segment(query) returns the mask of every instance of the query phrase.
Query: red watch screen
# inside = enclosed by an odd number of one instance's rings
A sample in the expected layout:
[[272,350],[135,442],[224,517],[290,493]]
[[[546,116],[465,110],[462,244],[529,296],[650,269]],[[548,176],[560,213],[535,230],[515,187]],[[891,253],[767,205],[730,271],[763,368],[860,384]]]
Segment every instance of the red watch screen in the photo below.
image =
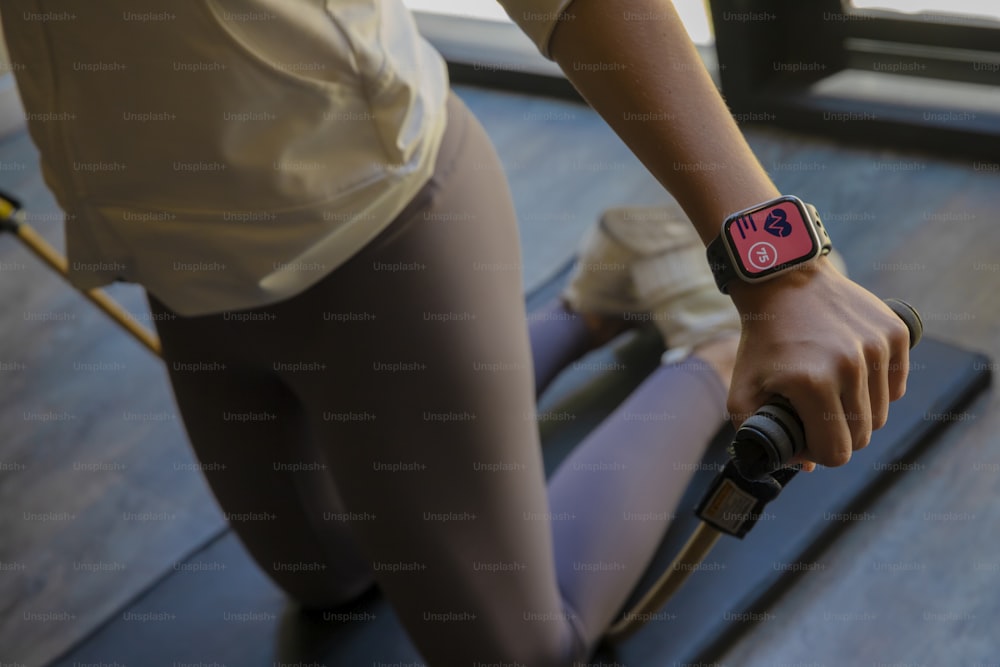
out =
[[803,216],[803,212],[796,201],[782,201],[728,219],[723,229],[743,273],[752,278],[761,278],[815,256],[818,251],[817,242]]

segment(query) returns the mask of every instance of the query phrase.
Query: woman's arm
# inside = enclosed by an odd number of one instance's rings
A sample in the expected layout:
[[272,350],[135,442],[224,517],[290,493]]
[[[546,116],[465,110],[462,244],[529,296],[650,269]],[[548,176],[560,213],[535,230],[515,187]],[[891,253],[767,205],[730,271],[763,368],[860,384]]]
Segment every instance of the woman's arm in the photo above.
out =
[[[718,234],[723,220],[730,213],[778,196],[778,190],[754,156],[713,83],[669,0],[633,0],[627,4],[596,0],[574,0],[552,31],[547,51],[578,90],[685,209],[706,244]],[[761,284],[734,284],[729,292],[744,318],[744,329],[729,401],[731,416],[737,424],[776,393],[788,398],[806,424],[807,459],[829,466],[841,465],[870,440],[871,431],[886,422],[889,402],[903,396],[908,368],[908,333],[898,318],[874,295],[841,275],[826,258],[820,258],[809,269],[791,272]]]

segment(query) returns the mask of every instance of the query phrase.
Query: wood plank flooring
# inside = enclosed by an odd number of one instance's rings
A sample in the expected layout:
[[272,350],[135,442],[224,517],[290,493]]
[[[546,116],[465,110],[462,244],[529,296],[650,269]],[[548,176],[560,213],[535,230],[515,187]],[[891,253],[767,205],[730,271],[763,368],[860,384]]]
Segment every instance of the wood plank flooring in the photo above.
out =
[[[225,529],[225,523],[190,455],[160,361],[137,345],[9,235],[0,236],[0,297],[5,306],[0,328],[0,560],[0,663],[43,665],[90,632],[199,545]],[[22,198],[30,223],[57,247],[62,247],[61,214],[41,181],[35,150],[24,132],[6,139],[0,147],[0,161],[25,165],[24,170],[0,172],[0,187]],[[123,285],[110,290],[141,320],[147,311],[139,289]]]
[[[159,360],[153,359],[33,259],[12,238],[0,238],[0,298],[6,307],[0,326],[0,664],[46,665],[226,528],[220,513],[193,465]],[[774,620],[760,624],[732,648],[721,664],[738,666],[914,664],[970,667],[1000,659],[1000,639],[994,631],[1000,611],[1000,406],[993,390],[971,407],[965,420],[953,424],[917,470],[906,471],[871,511],[876,519],[853,526],[823,558],[824,568],[808,574],[773,610]],[[995,220],[1000,197],[998,166],[851,146],[765,128],[748,129],[752,145],[783,191],[800,194],[818,206],[854,277],[881,295],[908,298],[923,312],[928,333],[1000,357],[1000,227]],[[461,94],[486,127],[506,165],[521,222],[526,285],[534,285],[571,253],[581,232],[604,206],[663,202],[665,194],[593,112],[575,104],[462,87]],[[0,143],[0,165],[24,165],[0,169],[0,185],[22,197],[37,228],[55,243],[61,239],[58,211],[42,182],[33,148],[23,132]],[[122,286],[113,290],[141,319],[146,310],[139,290]],[[629,667],[670,664],[665,657]]]

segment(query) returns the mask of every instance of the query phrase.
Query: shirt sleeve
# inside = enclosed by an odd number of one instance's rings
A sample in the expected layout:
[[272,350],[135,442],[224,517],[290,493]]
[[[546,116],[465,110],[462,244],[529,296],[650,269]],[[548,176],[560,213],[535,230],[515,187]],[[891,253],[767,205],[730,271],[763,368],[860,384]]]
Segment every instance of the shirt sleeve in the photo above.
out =
[[560,17],[573,0],[498,0],[512,20],[521,28],[534,43],[543,56],[551,60],[551,56],[549,52],[549,40]]

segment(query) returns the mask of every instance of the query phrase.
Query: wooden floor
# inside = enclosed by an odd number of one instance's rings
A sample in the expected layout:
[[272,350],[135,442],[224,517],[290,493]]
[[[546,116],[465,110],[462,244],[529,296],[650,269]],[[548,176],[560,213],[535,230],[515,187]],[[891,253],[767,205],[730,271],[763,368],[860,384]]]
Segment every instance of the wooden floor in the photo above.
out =
[[[9,238],[0,238],[0,299],[6,306],[0,331],[0,664],[45,665],[65,652],[226,529],[221,515],[193,463],[160,365]],[[1000,661],[1000,439],[1000,401],[992,390],[978,400],[914,469],[899,473],[895,484],[871,509],[871,520],[855,524],[763,621],[728,651],[723,665],[879,665],[972,666]],[[1000,166],[855,147],[760,127],[748,131],[752,145],[783,191],[799,194],[818,206],[854,277],[880,295],[905,297],[922,311],[928,334],[1000,357],[1000,224]],[[460,92],[485,125],[507,167],[521,223],[526,284],[535,284],[572,253],[578,236],[603,207],[662,202],[666,196],[595,114],[580,105],[463,87]],[[35,226],[53,242],[61,243],[59,211],[43,184],[32,144],[23,132],[0,142],[0,186],[21,196]],[[137,288],[118,286],[113,291],[141,320],[147,311]],[[630,667],[672,664],[666,659]]]

